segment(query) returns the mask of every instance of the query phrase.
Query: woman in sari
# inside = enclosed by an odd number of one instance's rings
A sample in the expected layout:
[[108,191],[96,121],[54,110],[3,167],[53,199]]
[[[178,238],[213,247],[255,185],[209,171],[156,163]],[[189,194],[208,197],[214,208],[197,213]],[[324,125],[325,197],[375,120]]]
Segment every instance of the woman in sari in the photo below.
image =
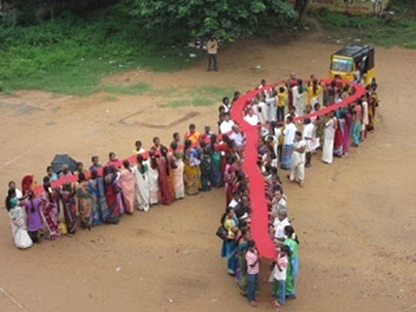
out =
[[222,169],[221,158],[221,153],[218,146],[216,142],[217,138],[218,137],[214,134],[210,137],[211,149],[211,169],[210,178],[211,186],[219,188],[223,185],[222,180],[222,172],[221,167]]
[[62,203],[64,214],[65,222],[67,229],[68,236],[72,236],[76,233],[77,214],[76,210],[75,191],[70,182],[66,181],[63,185],[60,194],[60,199]]
[[224,174],[224,178],[226,194],[226,207],[228,207],[228,204],[232,201],[233,197],[233,187],[236,177],[236,171],[238,168],[238,160],[234,157],[230,156],[228,160],[225,170]]
[[303,187],[304,183],[305,173],[305,162],[306,142],[302,138],[302,132],[296,130],[295,138],[295,142],[293,148],[293,152],[290,173],[288,177],[291,182],[295,182],[299,183],[300,187]]
[[295,232],[292,226],[288,225],[284,229],[285,236],[287,237],[284,241],[284,245],[288,246],[290,250],[289,260],[289,264],[287,269],[286,286],[286,297],[292,299],[296,298],[296,283],[297,277],[299,270],[299,258],[298,249],[299,241]]
[[133,168],[132,169],[128,160],[124,160],[123,163],[124,170],[121,172],[120,176],[119,181],[123,196],[125,211],[129,215],[133,214],[134,210],[135,196],[136,196],[135,191],[135,174]]
[[159,176],[159,183],[160,195],[161,199],[160,201],[162,205],[169,205],[173,203],[175,199],[174,187],[173,180],[173,166],[177,166],[171,161],[173,160],[168,158],[168,151],[166,147],[162,145],[161,151],[161,156],[156,159]]
[[149,161],[148,166],[147,175],[149,186],[149,201],[150,205],[154,205],[159,203],[159,186],[158,179],[159,181],[158,165],[156,161],[155,149],[154,151],[153,147],[149,152]]
[[20,249],[26,249],[32,246],[33,243],[26,230],[25,220],[22,207],[20,206],[20,202],[16,195],[16,191],[13,187],[7,191],[8,193],[5,201],[5,205],[10,217],[12,234],[16,247]]
[[346,112],[345,117],[345,124],[343,136],[343,154],[346,155],[348,154],[350,143],[350,137],[351,129],[353,122],[353,114],[350,107],[349,107]]
[[43,184],[44,192],[41,193],[39,197],[40,201],[40,210],[43,222],[46,227],[48,239],[53,241],[60,238],[59,222],[58,209],[58,205],[57,201],[59,198],[59,193],[56,189],[52,189],[50,183],[49,178],[45,177],[43,180]]
[[203,191],[210,191],[211,189],[211,180],[210,182],[211,174],[211,153],[210,146],[205,143],[207,142],[201,141],[200,144],[200,158],[201,164],[200,162],[201,176],[201,186],[200,190]]
[[80,173],[78,177],[78,186],[76,190],[76,197],[78,200],[78,210],[80,218],[80,224],[82,229],[92,230],[93,225],[92,218],[93,196],[88,187],[88,183],[85,177],[84,173]]
[[92,218],[93,226],[98,225],[106,221],[109,215],[109,211],[105,197],[104,184],[103,178],[98,176],[97,170],[93,169],[91,172],[91,178],[88,183],[89,190],[93,196],[93,203]]
[[337,128],[337,120],[335,117],[335,113],[336,112],[332,111],[329,114],[329,119],[325,124],[325,138],[323,146],[322,158],[321,159],[324,163],[329,164],[331,164],[333,160],[333,150],[334,146],[335,132]]
[[371,132],[374,132],[375,128],[375,124],[376,110],[378,106],[378,98],[376,92],[371,88],[370,87],[370,92],[368,95],[368,108],[369,122],[367,126],[367,130]]
[[116,168],[114,164],[111,164],[110,167],[112,173],[114,178],[114,182],[115,188],[117,192],[116,199],[117,197],[117,203],[119,211],[118,210],[119,216],[121,216],[125,213],[124,196],[124,195],[121,188],[120,179],[121,174],[119,170]]
[[342,111],[339,118],[337,118],[337,124],[338,126],[335,133],[334,146],[334,155],[338,157],[342,157],[344,154],[343,148],[344,144],[344,134],[346,130],[346,125],[345,112]]
[[180,152],[178,151],[177,150],[177,142],[172,142],[171,147],[175,163],[175,168],[173,168],[173,178],[174,186],[175,198],[178,199],[183,199],[185,196],[184,175],[184,164],[182,160],[182,156]]
[[105,197],[109,212],[108,217],[103,221],[109,224],[118,224],[120,215],[120,207],[119,202],[117,196],[120,192],[120,190],[116,183],[116,175],[112,171],[111,167],[107,166],[103,168],[104,185]]
[[191,196],[199,194],[199,190],[201,186],[201,172],[199,167],[200,163],[196,150],[192,148],[192,142],[188,140],[185,141],[183,158],[184,164],[184,175],[185,191],[187,195]]
[[241,234],[241,236],[238,242],[237,249],[238,278],[238,282],[239,290],[242,295],[245,295],[248,283],[247,280],[247,263],[245,257],[245,253],[247,250],[247,242],[251,239],[251,235],[248,229],[242,229]]
[[235,236],[238,230],[238,220],[234,212],[233,208],[228,207],[225,212],[221,219],[221,223],[227,231],[227,238],[223,242],[221,253],[221,257],[227,258],[227,272],[234,277],[236,269],[236,245]]
[[134,171],[136,184],[136,198],[138,205],[138,209],[144,211],[148,211],[150,206],[149,203],[150,200],[149,181],[147,174],[148,170],[148,165],[144,162],[143,155],[139,154],[137,156],[137,166],[134,167]]

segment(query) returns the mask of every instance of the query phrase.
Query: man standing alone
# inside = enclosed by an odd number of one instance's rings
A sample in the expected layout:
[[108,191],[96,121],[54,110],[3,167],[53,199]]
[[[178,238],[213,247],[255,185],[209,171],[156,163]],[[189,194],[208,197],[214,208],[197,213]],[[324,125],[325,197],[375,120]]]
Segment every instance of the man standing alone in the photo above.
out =
[[209,59],[208,67],[207,71],[213,71],[211,70],[218,71],[217,62],[217,61],[218,41],[211,36],[209,40],[207,42],[207,48]]

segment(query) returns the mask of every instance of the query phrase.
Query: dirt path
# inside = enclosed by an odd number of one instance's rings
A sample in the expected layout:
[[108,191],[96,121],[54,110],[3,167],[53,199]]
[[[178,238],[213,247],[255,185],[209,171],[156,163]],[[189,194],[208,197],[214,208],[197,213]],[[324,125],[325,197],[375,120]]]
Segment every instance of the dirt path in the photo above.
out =
[[[411,193],[416,185],[415,169],[416,149],[413,143],[416,130],[416,113],[412,110],[415,73],[409,69],[416,63],[416,52],[409,50],[376,48],[377,76],[382,100],[375,132],[361,147],[329,166],[321,164],[316,156],[306,174],[306,184],[303,190],[286,183],[285,190],[289,197],[289,212],[299,233],[301,241],[300,251],[301,269],[297,300],[288,302],[285,311],[315,311],[319,312],[348,311],[416,311],[416,242],[415,196]],[[11,241],[9,221],[5,211],[0,211],[0,287],[5,289],[30,312],[51,311],[96,311],[111,312],[123,307],[125,311],[210,311],[251,309],[239,294],[233,281],[225,272],[225,263],[219,256],[220,243],[214,234],[222,208],[223,190],[216,191],[180,201],[169,207],[155,207],[148,213],[137,213],[132,217],[124,217],[119,226],[99,226],[92,233],[78,232],[73,239],[64,238],[57,242],[46,242],[27,251],[16,250]],[[159,135],[166,144],[175,130],[183,134],[191,121],[201,129],[206,123],[215,126],[217,114],[216,107],[160,108],[164,95],[117,95],[119,102],[107,102],[105,93],[83,98],[23,91],[14,96],[0,96],[1,127],[0,184],[5,186],[10,179],[17,179],[30,171],[41,179],[45,167],[55,153],[65,152],[87,163],[92,154],[99,154],[104,162],[108,151],[115,151],[119,157],[130,155],[135,140],[140,138],[147,148],[153,136]],[[293,71],[303,78],[313,73],[326,78],[329,56],[337,47],[302,38],[294,41],[277,38],[269,41],[250,40],[237,43],[220,53],[220,73],[204,72],[205,63],[180,72],[166,74],[133,72],[107,78],[108,82],[120,83],[146,81],[156,88],[212,86],[235,87],[242,91],[255,87],[262,77],[275,82]],[[262,301],[257,311],[272,311],[269,285],[262,286]],[[0,294],[0,310],[6,312],[25,311]],[[263,265],[263,275],[268,274],[268,267]]]

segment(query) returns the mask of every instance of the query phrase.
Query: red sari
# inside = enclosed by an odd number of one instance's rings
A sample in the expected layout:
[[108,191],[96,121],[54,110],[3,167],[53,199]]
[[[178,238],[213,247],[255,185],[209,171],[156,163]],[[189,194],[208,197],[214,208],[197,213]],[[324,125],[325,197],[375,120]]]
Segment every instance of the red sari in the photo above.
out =
[[159,175],[158,180],[161,198],[160,203],[163,205],[169,205],[173,203],[175,199],[174,192],[173,173],[169,165],[164,157],[158,157],[156,159],[158,170]]

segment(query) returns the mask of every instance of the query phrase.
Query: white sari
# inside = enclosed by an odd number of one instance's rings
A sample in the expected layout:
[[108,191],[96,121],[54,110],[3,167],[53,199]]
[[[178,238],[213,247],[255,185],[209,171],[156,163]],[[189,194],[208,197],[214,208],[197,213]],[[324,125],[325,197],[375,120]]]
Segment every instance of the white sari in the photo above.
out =
[[157,204],[159,203],[159,188],[158,179],[159,173],[158,175],[158,170],[156,169],[151,168],[150,163],[148,165],[147,175],[149,186],[150,197],[149,201],[150,205]]
[[293,100],[293,105],[296,109],[296,113],[298,116],[302,116],[304,113],[304,93],[299,93],[299,91],[298,86],[296,86],[292,88]]
[[182,160],[183,159],[175,159],[175,161],[177,168],[173,169],[174,181],[175,199],[180,199],[185,197],[184,176],[184,164]]
[[[134,172],[136,184],[136,199],[138,204],[138,208],[139,210],[148,211],[150,206],[149,205],[150,198],[149,183],[148,178],[146,172],[142,174],[137,167],[136,165],[134,168]],[[148,169],[147,165],[144,164],[147,172]]]
[[19,205],[9,210],[9,213],[11,224],[12,235],[14,239],[14,242],[17,248],[22,249],[26,249],[32,246],[33,243],[28,234],[26,228],[25,221],[23,213],[23,209]]

